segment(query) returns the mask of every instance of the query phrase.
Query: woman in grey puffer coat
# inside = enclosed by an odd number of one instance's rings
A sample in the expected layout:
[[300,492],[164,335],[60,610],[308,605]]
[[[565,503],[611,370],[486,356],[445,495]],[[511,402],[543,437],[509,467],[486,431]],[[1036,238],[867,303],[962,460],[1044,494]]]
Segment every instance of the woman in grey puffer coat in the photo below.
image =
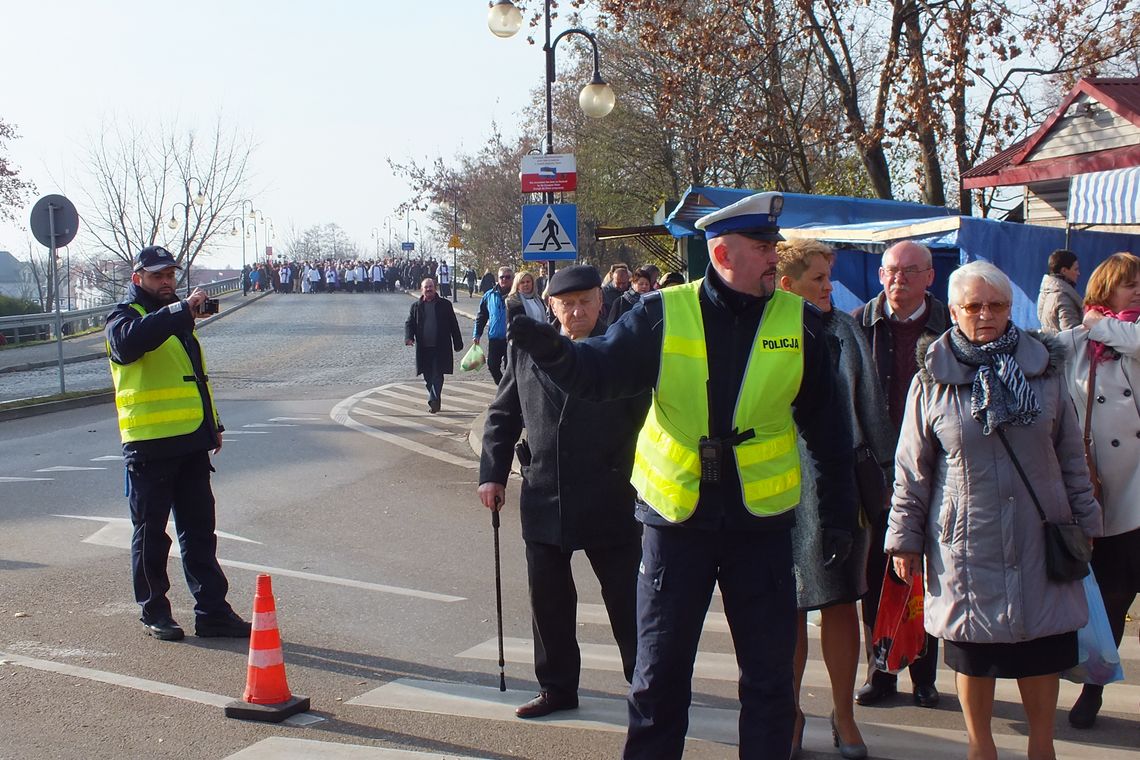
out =
[[997,758],[990,725],[996,678],[1017,678],[1029,725],[1028,758],[1054,758],[1053,731],[1060,672],[1077,664],[1077,632],[1089,615],[1081,582],[1055,583],[1045,575],[1044,532],[1031,495],[997,433],[1003,432],[1050,522],[1077,521],[1088,538],[1102,535],[1101,511],[1093,496],[1074,407],[1066,386],[1060,347],[1019,331],[1009,320],[1012,292],[1008,278],[990,263],[978,261],[956,269],[950,280],[950,311],[957,325],[932,343],[920,359],[920,369],[911,386],[896,455],[895,487],[885,546],[897,574],[906,580],[926,562],[925,630],[944,641],[945,661],[953,670],[969,736],[969,758]]

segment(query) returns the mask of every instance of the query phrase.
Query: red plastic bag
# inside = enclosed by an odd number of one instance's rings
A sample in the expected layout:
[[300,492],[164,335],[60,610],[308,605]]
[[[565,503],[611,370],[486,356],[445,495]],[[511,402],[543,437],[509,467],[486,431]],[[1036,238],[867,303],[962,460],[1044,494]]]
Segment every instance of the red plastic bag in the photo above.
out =
[[924,625],[924,591],[923,576],[921,572],[914,573],[911,584],[904,582],[894,573],[891,560],[888,556],[872,640],[872,649],[875,669],[890,673],[898,673],[905,669],[924,653],[926,640]]

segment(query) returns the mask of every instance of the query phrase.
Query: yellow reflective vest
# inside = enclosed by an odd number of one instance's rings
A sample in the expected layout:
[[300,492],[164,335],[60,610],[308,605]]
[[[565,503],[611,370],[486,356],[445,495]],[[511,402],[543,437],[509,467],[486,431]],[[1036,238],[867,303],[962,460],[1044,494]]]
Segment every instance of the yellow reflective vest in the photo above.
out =
[[[682,522],[692,516],[698,503],[700,482],[699,440],[709,434],[708,363],[699,295],[704,279],[660,291],[664,313],[661,364],[651,407],[638,439],[631,481],[641,498],[667,521]],[[800,387],[803,374],[803,299],[793,294],[777,290],[766,305],[739,391],[733,417],[733,427],[740,432],[754,430],[754,437],[732,447],[744,503],[749,512],[759,517],[772,516],[794,508],[800,500],[800,463],[791,405]]]
[[[204,421],[204,405],[190,357],[179,339],[173,335],[158,347],[130,364],[109,363],[116,393],[115,398],[122,443],[173,437],[194,432]],[[142,315],[146,315],[145,309],[137,303],[130,305]],[[215,409],[210,388],[206,383],[211,409]],[[202,361],[205,373],[204,355]]]

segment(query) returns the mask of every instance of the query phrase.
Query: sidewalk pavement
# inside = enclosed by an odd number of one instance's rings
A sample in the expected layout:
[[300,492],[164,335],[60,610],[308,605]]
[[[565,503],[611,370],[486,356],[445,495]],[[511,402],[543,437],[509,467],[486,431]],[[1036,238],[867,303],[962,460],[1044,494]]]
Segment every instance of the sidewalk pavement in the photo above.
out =
[[[56,341],[25,346],[16,346],[0,350],[0,373],[39,369],[58,365],[59,349]],[[68,364],[106,357],[105,339],[101,330],[74,337],[65,337],[63,341],[64,364]],[[220,313],[196,323],[199,329],[254,301],[266,296],[269,292],[252,293],[243,297],[240,290],[218,295]],[[108,314],[114,305],[107,305]]]

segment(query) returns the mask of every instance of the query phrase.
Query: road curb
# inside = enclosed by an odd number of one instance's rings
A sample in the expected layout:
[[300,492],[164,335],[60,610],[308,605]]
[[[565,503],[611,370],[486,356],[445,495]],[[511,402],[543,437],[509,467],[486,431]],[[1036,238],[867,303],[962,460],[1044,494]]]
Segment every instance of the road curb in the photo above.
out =
[[114,401],[114,390],[104,390],[83,396],[46,402],[8,409],[0,409],[0,421],[6,421],[20,419],[79,408],[92,406]]

